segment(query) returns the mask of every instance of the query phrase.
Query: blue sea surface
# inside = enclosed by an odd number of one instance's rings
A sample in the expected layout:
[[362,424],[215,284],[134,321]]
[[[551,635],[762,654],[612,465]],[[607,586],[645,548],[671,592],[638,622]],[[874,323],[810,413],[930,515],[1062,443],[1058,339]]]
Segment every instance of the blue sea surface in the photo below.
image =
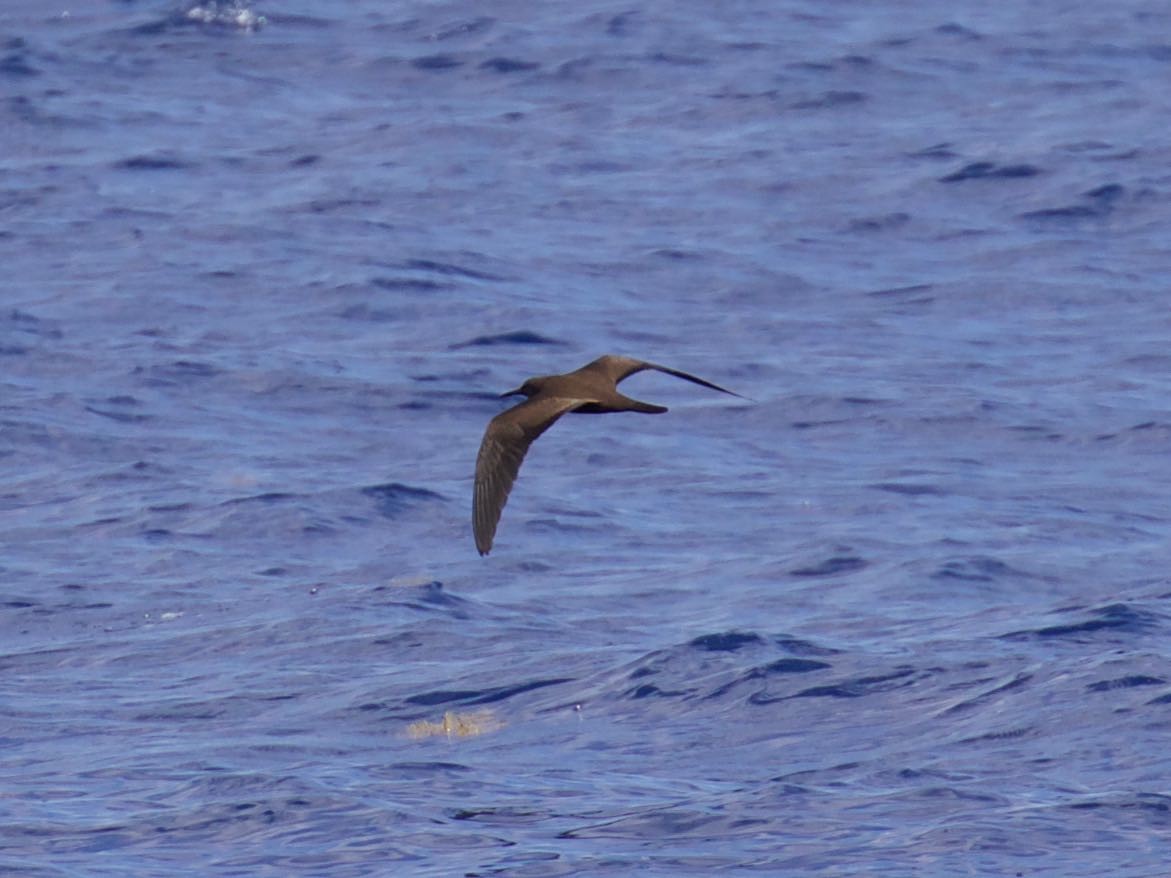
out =
[[[0,24],[0,875],[27,878],[158,876],[1020,876],[1161,878],[1171,862],[1171,149],[1171,6],[1149,0],[958,4],[900,2],[466,2],[45,3],[6,0]],[[648,371],[621,388],[671,412],[563,418],[532,447],[487,558],[471,542],[471,477],[483,428],[526,377],[572,370],[604,352],[638,357],[694,373],[746,396],[743,401]]]

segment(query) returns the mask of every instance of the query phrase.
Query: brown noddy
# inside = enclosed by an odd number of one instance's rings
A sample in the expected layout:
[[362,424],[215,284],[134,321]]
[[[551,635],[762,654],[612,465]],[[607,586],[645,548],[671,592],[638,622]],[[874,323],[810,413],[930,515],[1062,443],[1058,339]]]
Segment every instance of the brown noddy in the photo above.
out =
[[686,372],[623,356],[605,355],[574,371],[563,374],[530,378],[519,387],[500,396],[524,395],[527,400],[495,416],[487,427],[478,453],[473,492],[473,527],[476,546],[481,556],[489,553],[501,514],[529,446],[566,412],[590,414],[629,411],[656,414],[667,412],[666,407],[635,400],[620,393],[616,385],[631,375],[646,370],[654,370],[741,398],[738,394]]

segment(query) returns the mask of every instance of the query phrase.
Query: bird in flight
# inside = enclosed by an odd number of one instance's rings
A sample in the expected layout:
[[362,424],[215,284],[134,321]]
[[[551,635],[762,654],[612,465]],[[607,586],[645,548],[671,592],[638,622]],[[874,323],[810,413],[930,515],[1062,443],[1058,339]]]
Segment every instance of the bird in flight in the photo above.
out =
[[574,371],[564,374],[530,378],[517,389],[501,394],[501,398],[522,394],[526,400],[494,417],[487,426],[477,457],[473,495],[473,528],[476,546],[481,556],[489,554],[500,517],[527,450],[533,442],[567,412],[591,414],[629,411],[656,414],[667,412],[668,408],[628,398],[617,390],[617,384],[631,375],[646,370],[655,370],[740,398],[739,394],[688,373],[652,363],[618,355],[605,355]]

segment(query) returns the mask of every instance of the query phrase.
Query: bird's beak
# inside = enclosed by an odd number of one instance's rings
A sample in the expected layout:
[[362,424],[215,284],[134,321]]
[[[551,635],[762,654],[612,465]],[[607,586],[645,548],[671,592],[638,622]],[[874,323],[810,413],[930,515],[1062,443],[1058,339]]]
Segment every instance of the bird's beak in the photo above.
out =
[[500,394],[500,398],[502,399],[517,395],[523,395],[523,392],[521,388],[519,388]]

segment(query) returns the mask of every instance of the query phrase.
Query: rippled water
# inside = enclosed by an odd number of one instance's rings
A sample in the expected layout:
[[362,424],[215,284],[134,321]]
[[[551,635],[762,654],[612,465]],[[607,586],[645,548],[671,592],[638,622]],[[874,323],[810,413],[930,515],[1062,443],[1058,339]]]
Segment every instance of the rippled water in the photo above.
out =
[[[284,3],[185,17],[167,3],[100,3],[60,9],[14,0],[0,10],[0,291],[0,872],[39,878],[142,875],[951,875],[1160,876],[1171,853],[1169,498],[1167,152],[1171,14],[1157,2],[991,4],[825,3]],[[478,558],[470,534],[471,473],[483,426],[525,376],[570,370],[607,351],[689,370],[752,398],[748,403],[649,372],[622,385],[670,414],[565,418],[533,447],[488,558]]]

